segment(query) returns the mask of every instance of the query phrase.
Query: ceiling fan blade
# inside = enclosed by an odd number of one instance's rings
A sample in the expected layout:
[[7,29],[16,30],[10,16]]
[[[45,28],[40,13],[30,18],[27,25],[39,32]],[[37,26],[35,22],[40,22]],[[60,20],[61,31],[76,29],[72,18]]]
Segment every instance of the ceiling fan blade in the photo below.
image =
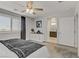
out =
[[43,11],[43,9],[41,8],[34,8],[34,10]]

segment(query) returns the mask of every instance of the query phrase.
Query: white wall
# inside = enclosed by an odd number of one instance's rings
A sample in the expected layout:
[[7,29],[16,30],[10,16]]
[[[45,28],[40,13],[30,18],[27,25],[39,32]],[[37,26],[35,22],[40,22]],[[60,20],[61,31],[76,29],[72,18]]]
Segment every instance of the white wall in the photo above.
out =
[[75,44],[74,37],[74,17],[62,17],[58,19],[59,25],[58,23],[59,26],[58,31],[59,29],[58,36],[59,34],[58,38],[59,36],[58,41],[57,43],[60,44],[74,47],[74,42]]
[[[45,27],[44,27],[45,25],[44,25],[45,19],[43,17],[38,17],[35,19],[35,31],[37,32],[39,29],[42,33],[44,33],[44,29]],[[38,28],[36,27],[36,21],[40,21],[40,20],[42,21],[42,28]],[[43,27],[44,27],[44,28]]]
[[[35,31],[36,33],[39,29],[43,34],[42,33],[42,37],[44,37],[43,41],[44,39],[46,41],[48,36],[47,35],[47,19],[44,17],[40,16],[38,17],[37,17],[33,19],[32,19],[28,17],[26,17],[26,40],[30,40],[34,38],[31,38],[31,33],[32,35],[31,31],[32,27]],[[36,21],[40,21],[38,20],[42,20],[42,28],[36,28]],[[36,36],[35,37],[39,34],[36,35],[35,33]],[[37,38],[36,40],[38,40]]]
[[49,25],[51,26],[50,31],[55,32],[57,31],[57,26],[55,25]]
[[[50,28],[50,31],[55,32],[57,31],[57,23],[57,19],[52,17],[51,19],[48,19]],[[56,23],[55,25],[52,25],[52,23]]]
[[20,33],[18,33],[20,32],[16,33],[12,32],[14,33],[0,33],[0,40],[4,40],[14,38],[20,38]]
[[[48,21],[46,17],[42,16],[40,16],[36,18],[35,23],[35,28],[36,32],[38,30],[40,30],[43,34],[44,39],[43,37],[44,41],[47,41],[48,37],[47,32],[48,34],[47,29]],[[36,28],[36,21],[39,21],[42,20],[42,28]]]
[[75,9],[74,20],[74,27],[75,25],[74,30],[75,38],[74,36],[75,41],[74,39],[75,43],[75,47],[78,48],[78,15],[77,8]]
[[77,21],[78,19],[78,25],[77,23],[78,27],[77,31],[78,30],[77,32],[78,36],[77,35],[78,39],[76,43],[78,44],[77,46],[78,48],[78,56],[79,56],[79,2],[78,2],[76,7],[75,10],[75,16],[78,15]]
[[31,30],[31,29],[35,27],[34,24],[35,26],[35,20],[29,17],[26,17],[26,40],[30,40]]

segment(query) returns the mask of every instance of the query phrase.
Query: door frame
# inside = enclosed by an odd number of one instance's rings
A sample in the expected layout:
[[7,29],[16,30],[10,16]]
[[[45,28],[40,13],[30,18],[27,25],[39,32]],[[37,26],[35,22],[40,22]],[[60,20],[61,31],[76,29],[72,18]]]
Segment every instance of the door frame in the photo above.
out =
[[[50,31],[49,26],[49,20],[51,20],[51,18],[48,18],[47,21],[47,36],[48,36],[46,41],[49,42],[50,36],[49,37],[50,34],[49,29]],[[59,31],[59,28],[58,23],[59,25],[58,17],[54,17],[56,18],[57,26],[57,40],[56,40],[58,43],[59,33],[58,35]],[[56,42],[56,44],[57,44],[57,43]]]

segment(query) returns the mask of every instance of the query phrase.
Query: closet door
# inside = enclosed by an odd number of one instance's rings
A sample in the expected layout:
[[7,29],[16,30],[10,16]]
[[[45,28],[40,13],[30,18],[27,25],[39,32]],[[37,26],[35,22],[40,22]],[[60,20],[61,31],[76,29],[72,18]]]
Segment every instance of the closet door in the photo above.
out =
[[59,34],[58,32],[59,38],[58,43],[61,44],[69,46],[73,46],[74,48],[74,18],[73,17],[69,17],[67,18],[60,18],[59,21]]
[[21,16],[21,39],[26,40],[26,24],[25,17]]

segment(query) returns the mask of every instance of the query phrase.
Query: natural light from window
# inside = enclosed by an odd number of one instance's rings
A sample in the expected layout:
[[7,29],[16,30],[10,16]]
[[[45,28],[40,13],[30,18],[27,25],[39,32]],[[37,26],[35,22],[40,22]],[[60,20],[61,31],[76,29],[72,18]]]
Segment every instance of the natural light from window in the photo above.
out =
[[11,18],[3,16],[0,16],[0,31],[3,31],[1,32],[6,31],[10,31],[10,24]]
[[0,15],[0,33],[4,33],[7,32],[5,33],[9,32],[7,33],[12,32],[20,32],[21,28],[20,30],[21,26],[21,22],[19,17],[19,20],[17,17],[13,17],[9,16]]

